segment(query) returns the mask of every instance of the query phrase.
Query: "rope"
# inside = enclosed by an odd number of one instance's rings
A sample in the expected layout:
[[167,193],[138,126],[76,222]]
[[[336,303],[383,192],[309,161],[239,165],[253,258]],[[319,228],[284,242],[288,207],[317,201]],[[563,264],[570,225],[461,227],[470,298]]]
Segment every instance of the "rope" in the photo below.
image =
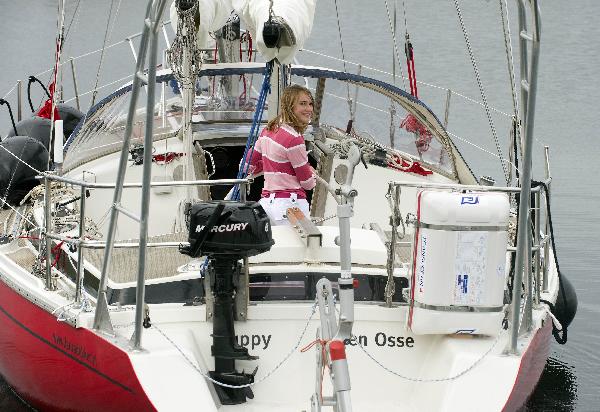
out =
[[[257,103],[251,128],[249,133],[244,152],[237,175],[238,180],[248,176],[250,165],[254,151],[255,144],[258,138],[259,128],[262,118],[268,94],[270,93],[270,80],[273,67],[273,63],[271,60],[265,67],[263,82]],[[240,196],[240,187],[237,183],[233,189],[232,200],[239,200]]]
[[270,376],[285,363],[298,348],[315,313],[318,305],[316,301],[311,308],[311,313],[296,343],[287,355],[270,371],[260,379],[251,383],[242,385],[231,385],[220,382],[212,378],[207,374],[206,374],[184,353],[182,349],[159,328],[153,323],[151,327],[157,330],[184,358],[190,365],[206,379],[219,386],[236,389],[250,387],[262,382]]
[[[462,32],[466,43],[467,48],[474,71],[476,79],[488,121],[499,156],[502,160],[504,157],[499,142],[497,134],[491,114],[486,95],[478,68],[469,38],[469,36],[464,22],[459,4],[459,0],[453,0],[454,2]],[[503,161],[501,163],[507,186],[510,183],[508,171]]]
[[0,200],[2,203],[1,207],[7,206],[12,210],[24,220],[28,222],[34,228],[30,230],[35,230],[41,228],[38,226],[30,220],[24,215],[18,211],[18,210],[8,203],[5,202],[5,200],[1,199]]
[[[167,52],[168,58],[173,74],[180,84],[185,87],[195,87],[196,76],[202,64],[202,54],[196,42],[195,19],[199,7],[197,2],[194,2],[193,6],[185,10],[180,8],[180,4],[176,1],[176,6],[178,19],[177,23],[176,36]],[[185,73],[184,66],[189,64],[190,73]],[[217,43],[215,41],[215,64],[217,59],[216,47]],[[185,53],[187,60],[183,61]]]
[[[543,186],[546,198],[546,206],[550,231],[550,237],[553,253],[559,284],[559,289],[562,293],[562,298],[565,303],[566,301],[565,289],[563,285],[563,281],[556,250],[555,240],[550,203],[550,194],[546,183],[544,182],[532,181],[532,187]],[[562,329],[558,329],[553,322],[553,335],[558,344],[564,345],[567,341],[567,325],[562,325]],[[539,300],[548,305],[553,314],[555,313],[555,307],[551,302],[544,300]],[[560,336],[560,332],[562,332],[562,337]]]
[[323,401],[323,383],[325,371],[326,368],[329,369],[329,366],[327,362],[327,344],[332,340],[326,340],[317,338],[311,342],[300,349],[301,354],[306,352],[315,345],[319,345],[320,349],[320,361],[321,365],[320,378],[319,389],[320,387],[320,394],[321,404]]
[[44,117],[46,116],[41,114],[48,107],[50,110],[48,117],[50,121],[50,129],[49,154],[47,164],[47,169],[50,169],[51,162],[55,144],[54,127],[54,122],[57,118],[58,114],[57,107],[57,96],[60,92],[56,93],[57,90],[60,90],[58,74],[60,66],[64,36],[65,6],[65,0],[61,0],[58,5],[57,33],[55,51],[55,60],[49,88],[50,92],[50,96],[42,108],[37,114]]
[[10,105],[9,102],[2,98],[0,98],[0,105],[2,105],[6,104],[7,108],[8,108],[9,114],[13,128],[16,137],[18,134],[18,132],[16,127],[12,110]]
[[[394,5],[394,20],[393,24],[390,16],[388,4],[386,0],[385,3],[386,12],[388,19],[392,36],[394,52],[396,57],[393,61],[393,74],[392,72],[394,86],[396,82],[396,75],[395,70],[396,66],[396,58],[398,61],[398,67],[400,68],[400,72],[403,86],[403,89],[406,89],[406,84],[401,62],[400,61],[400,55],[398,49],[396,35],[396,5]],[[394,149],[395,143],[395,121],[396,109],[394,103],[394,101],[390,99],[389,116],[390,114],[390,127],[389,131],[390,137],[390,146]],[[405,19],[405,28],[406,26],[406,17]]]
[[459,378],[475,368],[483,359],[489,355],[499,341],[502,332],[500,332],[489,349],[469,366],[460,372],[449,377],[439,378],[420,378],[410,377],[397,372],[389,368],[379,361],[363,347],[358,338],[354,334],[352,337],[358,344],[362,351],[374,362],[384,370],[396,376],[409,381],[426,383],[431,382],[441,382],[454,380]]
[[[0,146],[0,147],[20,162],[34,171],[39,175],[44,175],[47,173],[36,169],[36,168],[27,163],[13,153],[5,147],[4,146]],[[27,145],[25,145],[23,149],[24,150]],[[13,174],[14,176],[14,172],[13,170]],[[23,154],[22,152],[21,155]]]
[[32,114],[35,110],[31,100],[31,83],[36,82],[40,84],[49,99],[51,98],[51,96],[48,90],[45,86],[37,77],[33,76],[29,76],[28,81],[27,91],[28,101]]
[[414,53],[412,45],[408,31],[405,36],[405,51],[407,67],[411,95],[418,99],[418,93],[416,79],[416,73],[414,61]]

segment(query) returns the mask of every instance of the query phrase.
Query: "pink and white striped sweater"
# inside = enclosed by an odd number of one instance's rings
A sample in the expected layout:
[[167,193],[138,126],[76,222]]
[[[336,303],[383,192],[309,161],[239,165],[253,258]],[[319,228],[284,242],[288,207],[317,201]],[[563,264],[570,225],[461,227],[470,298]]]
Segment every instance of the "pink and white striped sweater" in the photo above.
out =
[[272,193],[277,197],[288,197],[292,193],[296,193],[299,198],[306,199],[305,191],[314,188],[316,184],[316,179],[309,163],[303,136],[286,124],[282,124],[276,131],[270,131],[265,128],[257,140],[250,162],[249,173],[256,177],[264,173],[265,182],[261,197],[269,197]]

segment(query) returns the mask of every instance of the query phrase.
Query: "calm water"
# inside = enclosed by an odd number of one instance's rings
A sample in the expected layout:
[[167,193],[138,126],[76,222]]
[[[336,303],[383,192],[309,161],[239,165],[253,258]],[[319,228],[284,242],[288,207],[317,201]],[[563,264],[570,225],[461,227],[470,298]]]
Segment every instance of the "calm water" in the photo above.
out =
[[[597,157],[600,148],[596,123],[600,118],[600,111],[595,103],[600,90],[597,71],[600,66],[600,27],[596,22],[600,7],[598,0],[581,0],[575,3],[556,0],[547,0],[543,2],[543,23],[540,79],[536,117],[535,178],[542,179],[541,156],[543,145],[550,145],[552,177],[552,210],[560,267],[576,288],[579,300],[578,315],[569,330],[569,343],[564,346],[552,343],[551,354],[540,382],[526,409],[530,411],[600,411],[600,328],[598,320],[600,313],[600,278],[597,273],[600,266],[600,187],[597,179],[600,173]],[[419,81],[445,86],[479,100],[479,95],[452,0],[428,2],[412,0],[405,1],[408,27],[415,49],[417,74]],[[0,61],[0,98],[5,95],[17,79],[24,79],[52,65],[56,13],[55,0],[1,1],[4,19],[0,40],[3,57]],[[509,114],[512,109],[506,67],[498,1],[461,0],[460,4],[490,103]],[[372,2],[348,1],[338,3],[346,59],[388,71],[392,68],[391,38],[383,1]],[[80,7],[80,19],[72,25],[71,41],[76,43],[66,49],[69,56],[76,56],[85,51],[101,47],[110,2],[83,0]],[[448,130],[474,142],[490,151],[495,151],[483,110],[453,97]],[[322,0],[318,3],[312,39],[305,48],[341,57],[333,1]],[[140,19],[145,0],[122,2],[112,38],[116,40],[141,29]],[[500,166],[491,172],[487,168],[491,158],[477,154],[468,146],[459,144],[477,174],[492,174],[501,182]],[[0,381],[0,411],[25,411],[30,409],[17,399],[4,382]],[[442,118],[445,91],[420,86],[420,96]],[[105,65],[105,74],[108,79],[116,72],[130,73],[134,68],[128,60],[122,67]],[[495,124],[500,138],[505,139],[509,127],[501,116],[494,116]],[[7,111],[0,109],[0,134],[4,136],[9,126]],[[402,2],[398,1],[398,31],[404,33]],[[79,70],[80,77],[95,78],[95,70]],[[304,61],[319,63],[318,57],[309,54]],[[517,22],[513,11],[510,22]],[[427,8],[421,3],[435,4]]]

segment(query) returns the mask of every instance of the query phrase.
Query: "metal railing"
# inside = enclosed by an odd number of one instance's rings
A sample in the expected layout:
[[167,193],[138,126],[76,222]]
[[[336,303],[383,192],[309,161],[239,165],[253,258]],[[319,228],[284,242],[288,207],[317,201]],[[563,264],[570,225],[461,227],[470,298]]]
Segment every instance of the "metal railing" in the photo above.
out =
[[[513,295],[519,296],[519,299],[512,299],[510,313],[524,314],[521,319],[509,323],[511,335],[532,331],[533,325],[532,314],[534,306],[540,305],[541,293],[548,291],[550,261],[549,260],[550,252],[549,215],[545,213],[542,221],[542,206],[547,207],[546,197],[542,200],[542,193],[550,186],[551,180],[549,168],[547,162],[546,171],[546,179],[541,185],[531,188],[530,192],[534,198],[534,204],[528,211],[523,232],[527,234],[527,243],[525,253],[527,259],[520,270],[515,264],[512,286],[516,291]],[[436,189],[456,191],[496,192],[516,195],[522,192],[521,187],[510,187],[451,184],[401,181],[394,181],[389,183],[389,193],[397,193],[397,189],[408,187],[418,189]],[[395,210],[401,210],[401,196],[395,196],[392,204]],[[390,250],[394,251],[399,244],[393,235],[390,242]],[[414,270],[413,261],[414,255],[410,254],[409,268],[409,280],[412,276],[410,271]],[[518,245],[507,246],[507,252],[516,254],[518,250]],[[416,230],[412,237],[411,250],[415,249],[416,240]],[[388,260],[388,266],[394,264],[394,260]],[[520,298],[523,294],[526,302],[522,303]],[[393,267],[388,267],[388,273],[393,271]],[[515,229],[520,232],[519,226]],[[520,272],[522,276],[516,276]],[[394,227],[391,234],[395,232]],[[546,147],[546,157],[548,152]]]
[[[84,271],[84,249],[104,249],[107,245],[105,241],[91,240],[85,240],[86,196],[87,189],[115,189],[116,183],[99,183],[89,182],[58,176],[49,173],[36,178],[45,181],[45,224],[43,233],[46,238],[46,264],[45,269],[46,277],[45,281],[47,289],[54,290],[54,284],[52,274],[52,243],[49,239],[77,246],[76,287],[76,293],[75,300],[77,304],[81,303]],[[51,181],[56,181],[70,186],[79,187],[81,191],[79,202],[79,223],[78,238],[73,238],[53,233],[52,222],[52,210],[53,206],[51,185]],[[149,186],[154,187],[226,186],[241,185],[246,189],[240,190],[242,203],[246,201],[246,194],[253,179],[220,179],[218,180],[176,181],[162,182],[152,182]],[[149,248],[175,248],[189,243],[185,242],[154,242],[145,244]],[[140,246],[139,242],[122,242],[113,244],[115,248],[135,248]],[[127,189],[143,187],[141,182],[139,183],[123,183],[123,188]]]
[[[80,79],[78,75],[76,64],[79,60],[93,61],[97,54],[102,53],[103,49],[97,49],[75,57],[69,57],[60,63],[59,70],[64,70],[68,64],[71,74],[73,95],[67,98],[63,95],[64,91],[61,87],[57,91],[61,93],[60,100],[65,103],[69,103],[74,102],[77,109],[81,110],[82,105],[81,100],[82,97],[93,93],[98,90],[117,84],[132,78],[131,74],[117,80],[101,85],[95,88],[92,82],[91,89],[81,92]],[[23,112],[23,80],[17,80],[14,86],[2,97],[6,99],[16,92],[17,116],[17,121],[21,121],[24,117]],[[138,32],[127,37],[119,41],[106,46],[104,51],[124,45],[128,45],[131,51],[134,63],[138,60],[133,41],[142,36],[142,32]],[[166,28],[170,23],[170,19],[161,23],[161,31],[164,39],[164,43],[169,47],[170,41]],[[53,67],[33,75],[39,77],[52,73]]]

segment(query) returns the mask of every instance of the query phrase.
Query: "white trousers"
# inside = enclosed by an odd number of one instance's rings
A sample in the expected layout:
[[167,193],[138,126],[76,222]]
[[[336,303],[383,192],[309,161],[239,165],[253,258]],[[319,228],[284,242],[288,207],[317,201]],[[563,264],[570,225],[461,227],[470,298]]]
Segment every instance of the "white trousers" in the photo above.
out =
[[298,199],[296,194],[291,194],[290,198],[277,198],[272,194],[270,197],[262,198],[259,202],[269,217],[273,225],[290,225],[290,224],[287,218],[286,212],[288,208],[297,207],[303,212],[306,217],[310,219],[309,205],[306,199]]

